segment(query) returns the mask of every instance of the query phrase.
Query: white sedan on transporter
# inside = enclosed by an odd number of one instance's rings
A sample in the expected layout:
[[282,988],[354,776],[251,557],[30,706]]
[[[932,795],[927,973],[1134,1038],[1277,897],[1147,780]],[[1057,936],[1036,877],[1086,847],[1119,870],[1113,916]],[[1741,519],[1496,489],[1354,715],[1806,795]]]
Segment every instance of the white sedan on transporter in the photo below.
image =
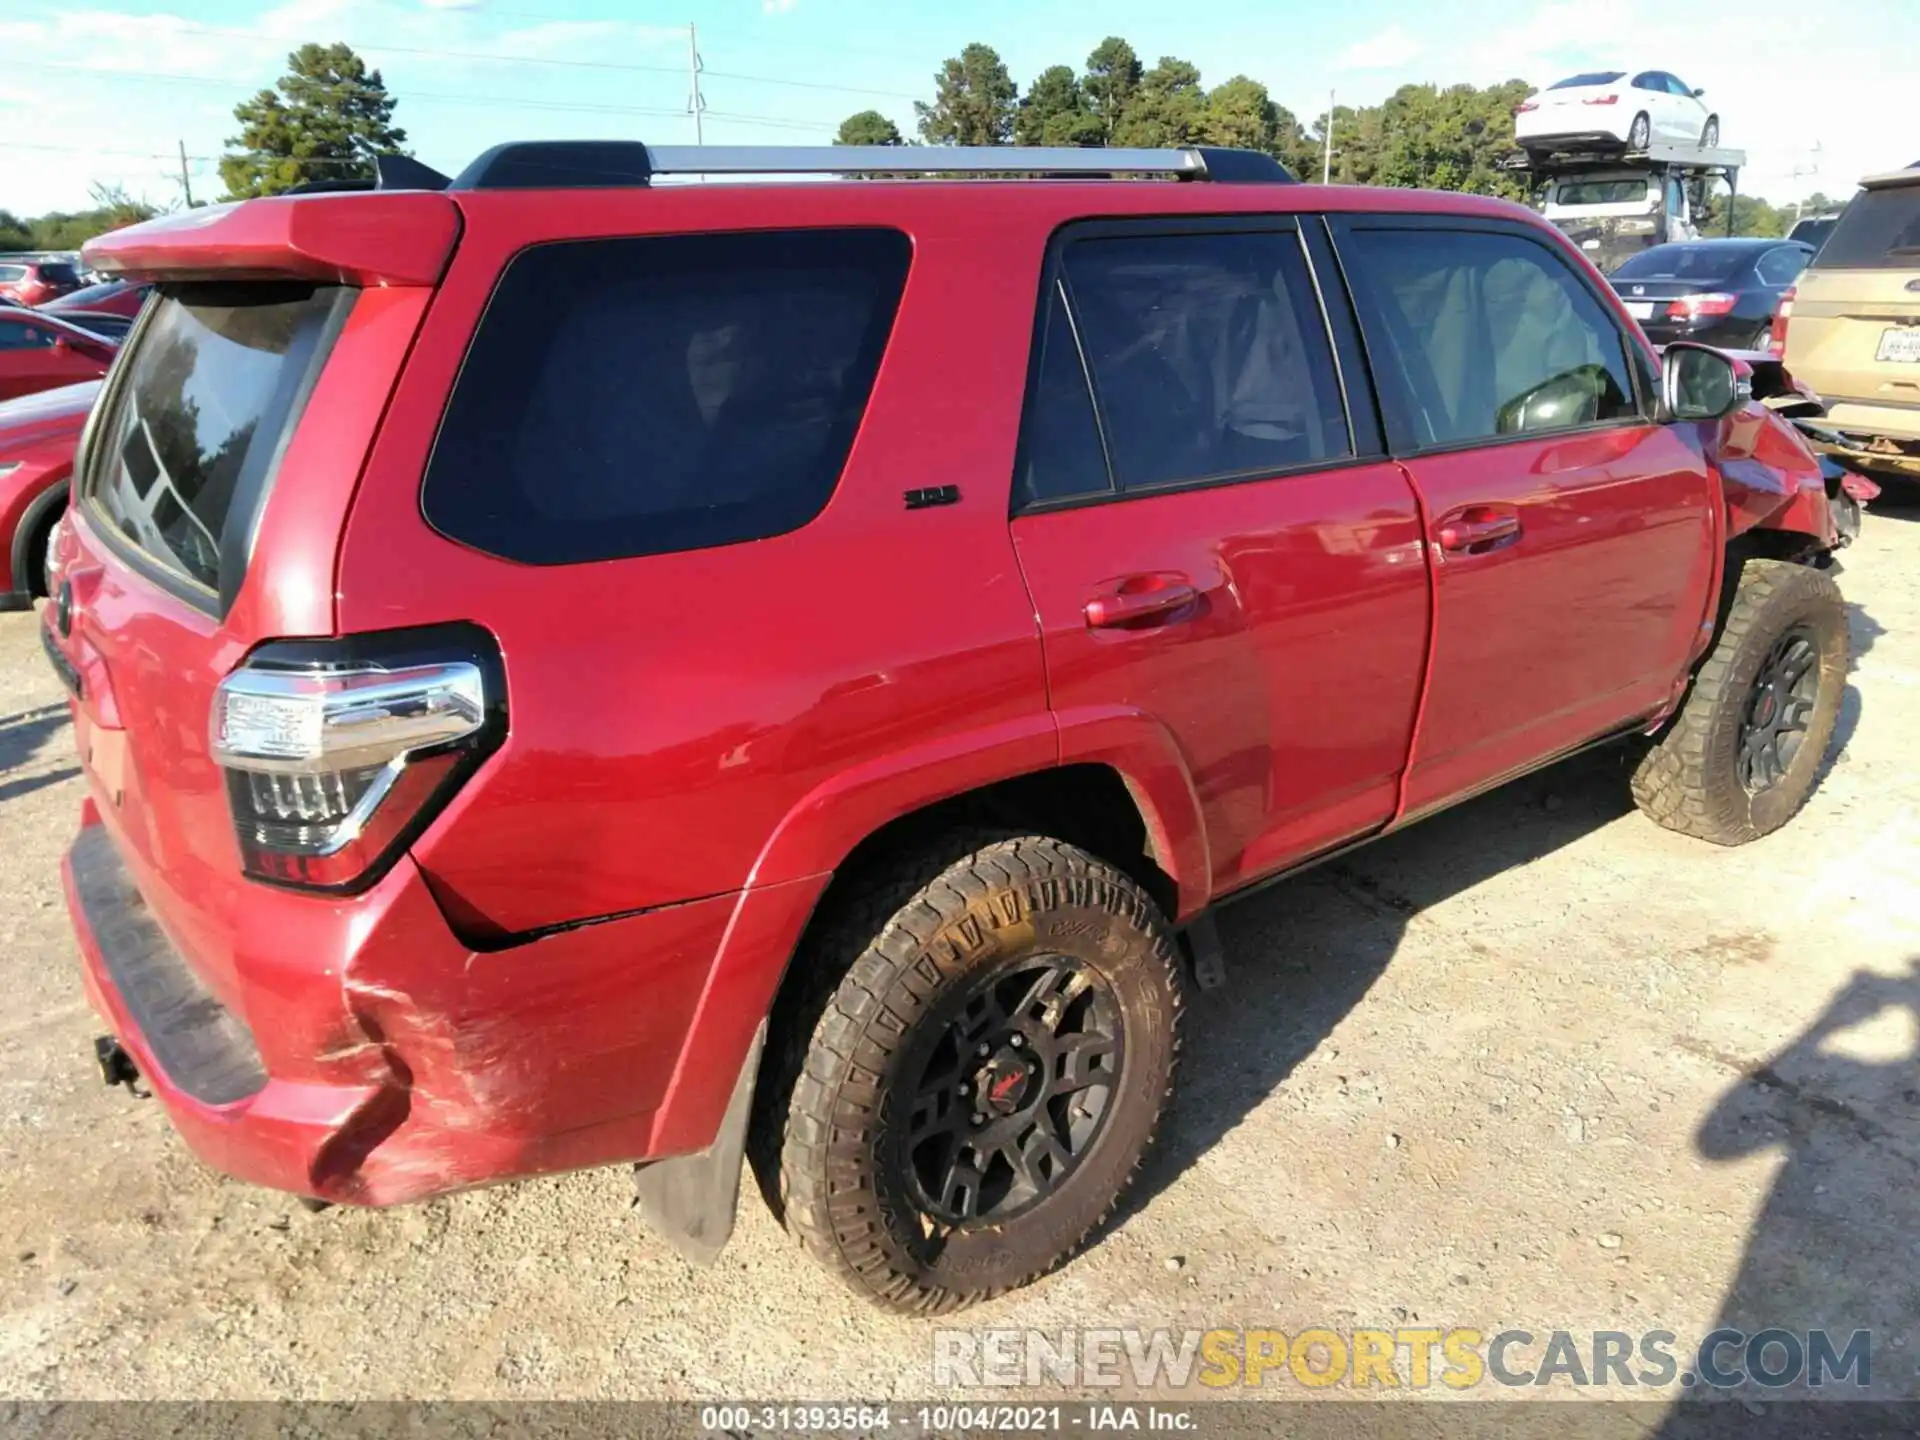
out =
[[1630,150],[1641,150],[1654,143],[1691,145],[1706,150],[1720,146],[1720,117],[1703,101],[1703,90],[1691,88],[1669,72],[1649,69],[1630,76],[1624,71],[1590,72],[1568,77],[1531,96],[1516,110],[1516,138],[1525,148],[1536,149],[1576,144],[1621,145]]

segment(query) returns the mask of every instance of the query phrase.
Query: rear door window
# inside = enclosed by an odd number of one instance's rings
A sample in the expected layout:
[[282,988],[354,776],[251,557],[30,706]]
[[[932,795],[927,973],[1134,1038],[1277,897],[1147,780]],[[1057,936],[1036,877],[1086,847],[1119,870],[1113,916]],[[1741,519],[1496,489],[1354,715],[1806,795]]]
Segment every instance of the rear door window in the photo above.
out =
[[351,292],[299,284],[248,282],[164,287],[98,423],[82,485],[83,497],[111,535],[169,578],[229,600],[238,585],[273,464],[331,332],[330,319]]
[[1354,228],[1343,243],[1355,272],[1356,296],[1377,374],[1395,400],[1403,433],[1397,443],[1417,448],[1456,446],[1517,434],[1576,428],[1639,416],[1623,330],[1597,298],[1548,246],[1516,234],[1491,231],[1398,230]]
[[0,350],[27,350],[48,348],[52,345],[54,337],[49,330],[0,314]]
[[898,230],[860,229],[659,236],[545,244],[514,259],[489,302],[445,414],[424,482],[423,513],[441,533],[488,553],[533,565],[578,563],[734,544],[789,532],[817,516],[833,492],[866,408],[907,276],[911,244]]
[[1756,264],[1756,272],[1763,283],[1770,285],[1789,285],[1805,268],[1810,258],[1809,252],[1797,247],[1779,247],[1766,252]]
[[1352,449],[1330,343],[1298,236],[1290,230],[1093,237],[1068,244],[1062,265],[1095,395],[1117,489],[1135,491],[1234,475],[1270,474],[1347,457]]
[[1920,269],[1920,184],[1902,184],[1863,190],[1850,202],[1819,252],[1820,269]]

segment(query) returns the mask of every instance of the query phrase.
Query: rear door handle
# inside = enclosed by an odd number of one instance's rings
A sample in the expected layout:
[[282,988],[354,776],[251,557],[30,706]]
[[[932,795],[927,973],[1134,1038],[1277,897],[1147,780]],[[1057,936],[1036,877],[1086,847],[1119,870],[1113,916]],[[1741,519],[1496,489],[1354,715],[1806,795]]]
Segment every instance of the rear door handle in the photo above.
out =
[[1201,596],[1185,575],[1143,575],[1128,578],[1088,600],[1083,608],[1088,628],[1117,628],[1152,621],[1170,621],[1182,617],[1178,613],[1194,606]]
[[1522,529],[1519,513],[1511,506],[1482,504],[1463,507],[1444,516],[1436,527],[1435,538],[1441,550],[1452,553],[1480,554],[1499,548],[1520,536]]

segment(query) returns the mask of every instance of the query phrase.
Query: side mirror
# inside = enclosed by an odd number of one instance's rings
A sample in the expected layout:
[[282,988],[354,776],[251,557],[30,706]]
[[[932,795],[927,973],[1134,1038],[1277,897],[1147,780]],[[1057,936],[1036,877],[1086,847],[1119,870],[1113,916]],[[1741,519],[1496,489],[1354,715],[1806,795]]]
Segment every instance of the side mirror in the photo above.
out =
[[1719,419],[1746,404],[1751,397],[1751,380],[1740,373],[1735,361],[1721,352],[1703,345],[1677,341],[1666,348],[1661,369],[1663,418],[1668,421],[1705,421]]
[[1705,92],[1703,88],[1696,88],[1691,93],[1694,98],[1701,98],[1704,96]]

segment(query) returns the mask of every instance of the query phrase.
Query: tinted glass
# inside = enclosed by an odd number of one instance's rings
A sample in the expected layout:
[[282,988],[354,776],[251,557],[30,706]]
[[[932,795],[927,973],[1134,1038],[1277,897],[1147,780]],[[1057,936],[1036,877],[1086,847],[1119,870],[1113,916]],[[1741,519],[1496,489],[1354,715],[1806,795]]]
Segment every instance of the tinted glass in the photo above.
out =
[[163,291],[124,378],[101,419],[84,488],[97,513],[118,534],[165,568],[211,590],[221,589],[220,555],[230,519],[249,529],[264,491],[264,472],[285,431],[339,292],[298,285],[259,283],[169,287]]
[[1819,262],[1822,269],[1920,269],[1920,184],[1903,184],[1861,191],[1849,204],[1820,250]]
[[132,319],[107,312],[63,311],[60,315],[70,323],[98,336],[117,341],[123,339],[133,324]]
[[1667,73],[1663,78],[1669,93],[1683,97],[1692,98],[1692,89],[1677,77]]
[[63,263],[49,263],[40,265],[40,273],[43,280],[48,283],[60,285],[77,285],[79,277],[77,272],[71,264]]
[[1065,304],[1063,290],[1057,283],[1051,290],[1036,368],[1032,397],[1024,421],[1021,462],[1015,498],[1017,504],[1106,492],[1112,488],[1088,383]]
[[1277,471],[1351,453],[1330,346],[1298,240],[1292,232],[1144,236],[1078,241],[1065,251],[1065,266],[1081,337],[1093,373],[1116,479],[1123,490],[1220,475]]
[[821,510],[834,489],[864,412],[906,277],[911,247],[900,232],[876,229],[718,234],[614,239],[538,246],[513,260],[489,303],[445,415],[423,488],[424,513],[445,534],[495,555],[534,564],[574,563],[716,546],[772,536],[802,526]]
[[1658,72],[1644,72],[1635,76],[1630,83],[1635,88],[1654,91],[1660,91],[1665,89],[1663,78]]
[[1554,192],[1554,204],[1571,206],[1644,203],[1648,199],[1652,182],[1644,178],[1632,178],[1559,183]]
[[1810,259],[1810,253],[1798,247],[1780,247],[1767,252],[1756,264],[1756,272],[1761,280],[1768,285],[1788,285],[1803,271]]
[[1591,87],[1611,84],[1621,79],[1625,72],[1587,72],[1556,82],[1548,88],[1555,90],[1573,88]]
[[1532,430],[1557,429],[1633,416],[1636,412],[1622,331],[1562,260],[1542,244],[1507,234],[1430,231],[1355,230],[1350,238],[1365,329],[1383,381],[1399,383],[1401,403],[1419,445],[1455,444]]
[[1630,257],[1611,273],[1614,279],[1650,280],[1680,280],[1716,283],[1732,279],[1747,268],[1757,254],[1753,250],[1737,247],[1681,243],[1657,246]]
[[24,350],[46,348],[52,344],[53,336],[45,329],[0,315],[0,350]]

